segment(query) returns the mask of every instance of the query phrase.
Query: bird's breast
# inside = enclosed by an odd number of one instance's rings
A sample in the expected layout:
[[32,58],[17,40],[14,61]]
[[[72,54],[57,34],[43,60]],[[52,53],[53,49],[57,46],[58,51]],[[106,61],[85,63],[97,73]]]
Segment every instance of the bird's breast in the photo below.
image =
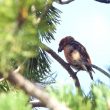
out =
[[75,50],[71,53],[71,55],[72,59],[76,61],[79,61],[81,58],[79,51]]
[[78,51],[71,46],[69,45],[68,45],[64,47],[64,53],[67,61],[72,64],[73,63],[75,62],[73,61],[79,61],[81,58],[79,51]]

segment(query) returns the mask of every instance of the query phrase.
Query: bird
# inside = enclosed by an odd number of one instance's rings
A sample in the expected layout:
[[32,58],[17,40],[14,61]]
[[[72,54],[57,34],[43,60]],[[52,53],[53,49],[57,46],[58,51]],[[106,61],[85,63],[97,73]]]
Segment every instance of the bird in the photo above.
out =
[[67,36],[62,39],[61,40],[59,43],[58,52],[60,52],[64,51],[64,54],[67,61],[76,71],[77,69],[76,73],[80,71],[81,70],[87,71],[89,74],[91,79],[93,80],[93,77],[92,72],[94,72],[91,66],[92,62],[91,64],[91,60],[88,53],[87,53],[86,49],[81,43],[77,41],[71,36]]

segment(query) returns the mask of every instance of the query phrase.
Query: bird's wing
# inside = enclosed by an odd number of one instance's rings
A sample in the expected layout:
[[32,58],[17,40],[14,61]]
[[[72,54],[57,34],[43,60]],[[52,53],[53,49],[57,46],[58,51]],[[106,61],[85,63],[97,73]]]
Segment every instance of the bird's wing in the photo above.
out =
[[[91,61],[89,56],[85,48],[82,44],[77,41],[72,41],[70,44],[77,53],[76,54],[79,58],[79,54],[80,56],[82,61],[86,62],[87,63],[91,64]],[[74,56],[74,51],[72,53]]]
[[[80,43],[76,41],[73,41],[70,44],[73,47],[73,51],[71,51],[71,55],[72,55],[72,57],[74,57],[73,59],[76,57],[76,58],[79,58],[78,62],[77,63],[79,63],[80,67],[84,70],[88,71],[92,80],[93,79],[92,72],[91,71],[93,71],[92,67],[89,65],[88,64],[91,64],[91,61],[90,58],[86,50],[86,48]],[[77,53],[75,54],[75,53]],[[77,55],[75,56],[75,55]],[[75,51],[76,51],[76,52]],[[75,52],[75,53],[74,52]],[[77,56],[77,57],[76,56]]]

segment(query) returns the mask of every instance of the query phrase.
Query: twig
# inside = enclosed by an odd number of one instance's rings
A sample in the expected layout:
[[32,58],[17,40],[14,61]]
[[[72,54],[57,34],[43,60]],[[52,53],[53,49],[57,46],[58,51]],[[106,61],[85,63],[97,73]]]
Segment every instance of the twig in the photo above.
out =
[[56,60],[65,68],[63,69],[66,69],[70,75],[75,81],[76,88],[77,86],[79,89],[80,85],[79,81],[75,73],[71,68],[69,64],[68,64],[60,57],[50,48],[44,44],[43,45],[42,43],[43,47],[45,47],[45,51],[48,53]]
[[47,92],[46,92],[38,87],[36,86],[28,80],[24,78],[21,74],[19,74],[15,71],[13,71],[9,73],[9,75],[7,79],[13,84],[18,86],[22,89],[28,94],[32,96],[33,96],[38,99],[47,107],[52,110],[69,110],[69,108],[68,108],[64,105],[60,103],[59,102],[48,95]]
[[59,4],[63,4],[61,5],[66,4],[68,4],[72,2],[73,1],[75,0],[71,0],[65,1],[59,0]]

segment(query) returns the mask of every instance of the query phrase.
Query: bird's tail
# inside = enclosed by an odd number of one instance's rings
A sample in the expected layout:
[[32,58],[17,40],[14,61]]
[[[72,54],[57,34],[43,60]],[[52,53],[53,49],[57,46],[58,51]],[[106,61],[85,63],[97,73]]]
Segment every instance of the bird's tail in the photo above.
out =
[[93,76],[92,73],[94,72],[95,73],[91,66],[88,67],[87,65],[87,70],[92,80],[93,80]]
[[93,77],[92,72],[94,72],[95,73],[91,66],[85,65],[83,65],[83,69],[88,72],[92,80],[93,80]]
[[88,71],[89,74],[92,80],[93,80],[93,78],[92,71]]

